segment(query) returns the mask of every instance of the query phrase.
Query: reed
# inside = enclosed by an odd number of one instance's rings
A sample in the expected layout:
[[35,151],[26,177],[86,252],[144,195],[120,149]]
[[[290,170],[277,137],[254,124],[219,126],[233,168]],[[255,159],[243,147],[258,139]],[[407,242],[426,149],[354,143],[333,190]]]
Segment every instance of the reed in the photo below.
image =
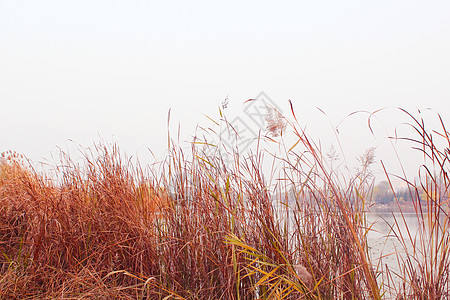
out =
[[[405,112],[417,136],[403,137],[422,151],[427,161],[419,171],[421,180],[413,182],[407,180],[420,228],[418,235],[402,234],[400,228],[404,218],[397,218],[389,236],[395,236],[402,247],[395,253],[383,253],[397,258],[398,272],[383,265],[379,257],[371,257],[367,237],[372,228],[366,218],[373,187],[370,166],[374,158],[372,149],[362,156],[360,169],[349,177],[341,176],[317,144],[301,129],[292,110],[294,120],[290,121],[277,114],[270,124],[275,136],[281,135],[279,146],[283,155],[271,155],[263,151],[258,143],[253,151],[244,156],[232,149],[226,154],[214,150],[223,146],[196,139],[187,150],[172,143],[165,160],[159,164],[144,168],[125,157],[116,145],[101,144],[87,150],[81,163],[74,162],[64,152],[52,175],[37,172],[23,157],[7,152],[0,165],[0,299],[56,298],[61,299],[101,298],[148,299],[443,299],[449,298],[448,165],[450,139],[442,121],[442,131],[431,134],[422,121]],[[285,144],[282,137],[286,129],[292,130],[297,141],[292,145]],[[269,177],[264,167],[267,160],[277,166]],[[434,139],[435,135],[448,143],[439,148]]]

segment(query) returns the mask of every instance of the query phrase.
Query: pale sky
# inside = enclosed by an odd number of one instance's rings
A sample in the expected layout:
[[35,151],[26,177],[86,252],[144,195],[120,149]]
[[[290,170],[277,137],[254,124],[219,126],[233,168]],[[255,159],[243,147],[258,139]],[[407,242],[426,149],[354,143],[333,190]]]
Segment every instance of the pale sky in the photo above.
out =
[[[171,108],[172,132],[181,124],[183,139],[188,140],[198,124],[210,124],[205,115],[218,118],[218,107],[225,97],[230,98],[227,113],[231,117],[242,113],[243,102],[263,91],[289,116],[288,98],[294,102],[297,116],[325,145],[330,144],[330,124],[317,107],[326,112],[329,119],[335,125],[353,111],[398,106],[412,110],[430,108],[438,112],[450,123],[450,1],[144,1],[50,1],[0,0],[0,151],[15,150],[37,162],[47,159],[61,147],[67,147],[71,139],[86,147],[102,139],[116,142],[129,155],[138,155],[144,162],[149,148],[162,155],[167,145],[167,113]],[[377,140],[370,136],[365,115],[360,114],[346,120],[340,129],[342,142],[354,156],[375,143],[385,143],[382,129]],[[396,112],[383,114],[384,125],[390,130],[403,121]],[[382,159],[384,150],[379,150]]]

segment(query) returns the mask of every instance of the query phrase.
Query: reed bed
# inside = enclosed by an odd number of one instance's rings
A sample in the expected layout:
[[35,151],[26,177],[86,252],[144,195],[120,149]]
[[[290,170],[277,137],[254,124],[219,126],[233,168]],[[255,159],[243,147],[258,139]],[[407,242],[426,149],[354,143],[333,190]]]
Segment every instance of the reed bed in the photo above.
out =
[[[223,152],[209,150],[221,148],[206,141],[195,140],[189,149],[171,145],[165,160],[160,164],[145,168],[125,158],[116,145],[98,145],[86,151],[82,162],[75,163],[64,152],[53,176],[38,172],[23,158],[14,153],[6,153],[0,168],[0,299],[332,299],[449,299],[449,234],[448,197],[449,191],[448,164],[450,139],[443,123],[440,132],[428,132],[423,121],[405,112],[417,136],[404,137],[422,152],[426,161],[419,171],[420,178],[412,182],[406,178],[420,228],[418,235],[401,234],[400,227],[405,218],[397,218],[389,234],[398,240],[402,246],[394,253],[383,253],[397,258],[398,267],[396,271],[382,264],[382,257],[371,257],[367,237],[372,227],[365,217],[371,202],[373,182],[370,166],[374,159],[373,150],[362,155],[360,168],[350,177],[340,176],[318,146],[296,122],[280,118],[270,125],[271,130],[281,133],[288,128],[297,139],[294,145],[279,144],[283,155],[272,155],[261,150],[258,143],[253,151],[242,157],[235,148],[228,151],[232,163],[226,163]],[[266,174],[263,163],[268,160],[276,167],[270,177]],[[433,139],[435,136],[448,143],[439,148]]]

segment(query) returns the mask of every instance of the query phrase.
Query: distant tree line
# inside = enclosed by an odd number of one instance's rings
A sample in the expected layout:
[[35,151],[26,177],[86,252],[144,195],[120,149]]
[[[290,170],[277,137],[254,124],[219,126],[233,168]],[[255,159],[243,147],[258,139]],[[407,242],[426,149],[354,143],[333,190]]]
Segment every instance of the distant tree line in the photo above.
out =
[[388,181],[382,181],[376,185],[373,190],[372,199],[375,204],[385,204],[387,205],[393,203],[396,197],[399,203],[412,202],[412,197],[419,197],[422,201],[426,201],[427,197],[430,197],[430,195],[427,195],[426,192],[421,190],[419,194],[416,194],[414,189],[410,190],[407,188],[400,189],[395,191],[395,195]]

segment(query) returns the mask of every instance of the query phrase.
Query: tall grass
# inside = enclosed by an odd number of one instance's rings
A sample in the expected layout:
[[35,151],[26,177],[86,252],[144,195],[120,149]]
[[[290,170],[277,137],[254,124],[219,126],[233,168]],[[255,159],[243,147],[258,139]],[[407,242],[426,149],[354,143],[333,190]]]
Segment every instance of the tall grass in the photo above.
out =
[[[418,136],[406,138],[415,143],[434,165],[425,164],[420,171],[423,176],[420,182],[408,182],[421,227],[417,236],[400,234],[400,224],[405,220],[401,218],[390,228],[402,247],[394,255],[400,265],[397,272],[381,264],[378,257],[371,257],[367,237],[372,229],[366,218],[373,186],[370,166],[373,161],[373,151],[368,151],[361,159],[361,167],[349,179],[340,176],[319,147],[296,122],[277,117],[269,126],[279,135],[289,128],[297,139],[294,145],[279,144],[282,154],[270,156],[257,146],[246,156],[240,155],[236,149],[229,149],[228,154],[212,150],[223,146],[196,139],[188,150],[172,145],[165,159],[161,164],[145,168],[126,159],[115,145],[99,145],[86,151],[82,163],[76,163],[63,153],[53,176],[40,173],[14,153],[7,153],[0,167],[0,297],[15,299],[41,298],[78,299],[84,298],[165,299],[382,299],[389,298],[418,299],[447,299],[449,290],[448,181],[448,144],[439,149],[422,121],[408,114]],[[264,165],[269,160],[275,166],[273,174],[267,174]],[[439,136],[450,143],[444,124]],[[424,191],[426,195],[425,203],[419,197]]]
[[450,259],[449,255],[450,243],[450,234],[449,230],[450,220],[450,207],[449,203],[450,195],[449,161],[450,155],[450,136],[441,117],[437,115],[441,128],[437,130],[429,129],[423,119],[414,117],[410,113],[403,111],[412,121],[408,124],[416,134],[416,137],[399,137],[412,143],[413,148],[423,154],[423,162],[418,171],[418,176],[412,181],[404,179],[408,186],[411,200],[414,207],[414,217],[419,225],[417,232],[410,231],[404,213],[399,205],[400,215],[391,226],[391,234],[397,239],[400,245],[399,251],[395,253],[398,265],[394,273],[387,267],[385,274],[388,280],[394,280],[401,283],[390,293],[401,299],[450,299]]

